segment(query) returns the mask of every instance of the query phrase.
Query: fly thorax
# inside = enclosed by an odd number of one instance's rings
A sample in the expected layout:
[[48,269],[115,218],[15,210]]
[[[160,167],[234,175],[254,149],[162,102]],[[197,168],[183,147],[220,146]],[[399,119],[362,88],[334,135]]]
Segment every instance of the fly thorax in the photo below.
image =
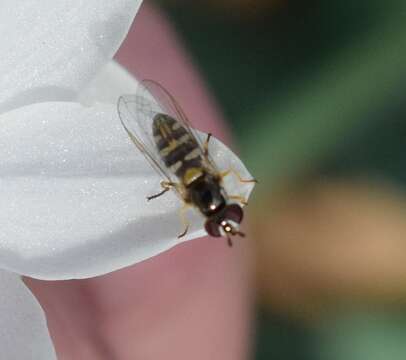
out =
[[216,181],[210,176],[206,176],[191,186],[189,190],[192,202],[196,205],[205,216],[210,216],[219,212],[225,205],[225,201],[224,197],[221,192],[221,189],[217,181]]
[[186,170],[183,177],[183,182],[186,187],[187,187],[194,183],[195,182],[204,175],[202,168],[192,167]]

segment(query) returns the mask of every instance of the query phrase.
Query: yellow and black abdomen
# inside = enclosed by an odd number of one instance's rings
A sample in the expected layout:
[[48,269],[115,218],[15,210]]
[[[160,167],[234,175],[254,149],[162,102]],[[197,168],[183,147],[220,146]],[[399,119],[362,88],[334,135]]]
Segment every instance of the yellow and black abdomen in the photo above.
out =
[[193,168],[202,168],[202,154],[198,144],[195,140],[181,123],[170,116],[163,114],[158,114],[154,117],[153,124],[153,136],[160,156],[167,167],[167,168],[179,178],[184,179],[186,172]]

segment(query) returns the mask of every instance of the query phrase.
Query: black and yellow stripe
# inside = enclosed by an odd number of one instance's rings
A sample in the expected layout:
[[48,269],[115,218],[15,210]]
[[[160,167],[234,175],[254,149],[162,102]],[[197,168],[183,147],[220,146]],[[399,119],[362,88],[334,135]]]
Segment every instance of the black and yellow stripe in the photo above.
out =
[[202,162],[203,164],[202,153],[198,144],[182,124],[166,114],[157,114],[153,121],[153,135],[157,148],[162,159],[167,167],[171,171],[187,185],[202,173]]

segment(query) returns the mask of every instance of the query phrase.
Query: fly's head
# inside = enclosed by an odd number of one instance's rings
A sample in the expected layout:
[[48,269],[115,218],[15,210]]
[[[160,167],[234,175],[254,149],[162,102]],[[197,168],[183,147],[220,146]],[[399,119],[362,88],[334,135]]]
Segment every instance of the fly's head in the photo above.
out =
[[207,232],[210,236],[217,237],[226,236],[228,240],[229,245],[232,246],[231,236],[239,236],[243,237],[246,235],[239,230],[243,217],[243,210],[240,205],[236,204],[231,204],[225,206],[223,210],[219,213],[208,218],[205,224],[205,228]]

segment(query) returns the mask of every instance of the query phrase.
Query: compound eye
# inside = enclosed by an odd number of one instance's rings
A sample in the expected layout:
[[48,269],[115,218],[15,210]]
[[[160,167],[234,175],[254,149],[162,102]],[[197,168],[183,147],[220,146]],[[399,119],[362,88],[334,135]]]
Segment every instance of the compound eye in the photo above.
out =
[[205,228],[207,232],[210,236],[217,237],[218,237],[222,236],[220,230],[220,225],[215,222],[211,220],[207,220],[205,224]]
[[243,211],[241,207],[237,204],[230,204],[232,205],[228,205],[224,211],[224,216],[223,214],[224,219],[233,221],[234,222],[238,224],[240,224],[243,218]]

